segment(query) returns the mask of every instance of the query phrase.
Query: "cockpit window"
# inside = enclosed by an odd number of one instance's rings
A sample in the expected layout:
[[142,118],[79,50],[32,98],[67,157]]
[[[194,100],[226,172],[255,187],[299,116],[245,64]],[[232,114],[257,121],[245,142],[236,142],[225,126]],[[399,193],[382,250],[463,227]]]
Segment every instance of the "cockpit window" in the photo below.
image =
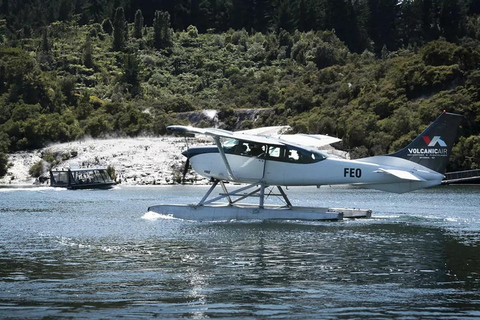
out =
[[265,154],[265,150],[267,149],[267,146],[262,144],[249,141],[244,141],[235,139],[231,139],[222,143],[223,148],[226,153],[239,155],[260,157]]
[[236,146],[239,142],[239,140],[235,139],[229,139],[221,138],[220,140],[224,148],[231,148]]
[[251,157],[253,156],[258,157],[266,157],[266,159],[270,160],[294,163],[315,163],[324,160],[327,156],[319,151],[311,151],[291,146],[279,146],[267,145],[250,141],[246,141],[235,139],[224,139],[222,143],[225,153]]

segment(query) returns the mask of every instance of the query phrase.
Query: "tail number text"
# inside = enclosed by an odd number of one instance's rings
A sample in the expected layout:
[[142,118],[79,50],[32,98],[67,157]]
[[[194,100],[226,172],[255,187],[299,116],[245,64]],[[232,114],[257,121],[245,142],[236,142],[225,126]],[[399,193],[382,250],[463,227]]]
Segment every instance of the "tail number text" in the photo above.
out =
[[359,168],[344,168],[344,177],[359,178],[361,177],[362,173],[361,169]]

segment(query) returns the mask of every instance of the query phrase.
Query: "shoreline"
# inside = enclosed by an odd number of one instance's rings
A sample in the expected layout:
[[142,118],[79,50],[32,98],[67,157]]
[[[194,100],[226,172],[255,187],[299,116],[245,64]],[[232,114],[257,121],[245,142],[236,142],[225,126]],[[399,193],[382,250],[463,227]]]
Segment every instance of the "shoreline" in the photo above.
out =
[[[53,144],[44,148],[30,151],[25,151],[9,154],[9,161],[12,165],[8,170],[6,175],[0,180],[0,185],[7,186],[48,186],[48,183],[39,183],[37,178],[30,177],[29,169],[44,158],[53,160],[51,169],[76,168],[113,167],[115,171],[117,184],[124,185],[169,185],[176,184],[181,180],[185,159],[180,153],[192,144],[198,144],[198,141],[192,138],[174,137],[142,137],[138,138],[87,139],[58,144]],[[205,184],[209,181],[189,169],[185,181],[196,181],[191,184]],[[41,177],[49,177],[50,165],[44,160]]]

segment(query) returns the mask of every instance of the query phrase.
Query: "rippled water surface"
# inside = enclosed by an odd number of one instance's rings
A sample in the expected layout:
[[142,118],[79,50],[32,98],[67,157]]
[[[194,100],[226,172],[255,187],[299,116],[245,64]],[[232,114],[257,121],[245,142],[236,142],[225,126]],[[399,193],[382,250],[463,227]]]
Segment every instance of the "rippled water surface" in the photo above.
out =
[[70,191],[50,188],[0,189],[0,318],[78,317],[87,318],[123,317],[128,318],[207,318],[211,317],[260,318],[433,318],[480,318],[480,186],[446,186],[400,195],[349,188],[289,188],[289,197],[295,205],[368,208],[374,210],[372,219],[331,222],[304,222],[294,221],[272,222],[194,222],[162,218],[146,212],[148,206],[163,203],[191,203],[200,199],[207,187],[181,186],[157,187],[118,187],[112,190]]

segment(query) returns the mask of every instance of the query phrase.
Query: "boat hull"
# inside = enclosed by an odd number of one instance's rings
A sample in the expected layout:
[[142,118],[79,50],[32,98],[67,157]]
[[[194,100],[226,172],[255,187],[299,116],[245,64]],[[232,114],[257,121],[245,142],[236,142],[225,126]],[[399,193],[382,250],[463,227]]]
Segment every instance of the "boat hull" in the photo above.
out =
[[96,183],[94,184],[77,184],[68,186],[67,188],[71,190],[88,189],[101,189],[105,190],[106,189],[110,189],[114,187],[115,185],[115,183]]

